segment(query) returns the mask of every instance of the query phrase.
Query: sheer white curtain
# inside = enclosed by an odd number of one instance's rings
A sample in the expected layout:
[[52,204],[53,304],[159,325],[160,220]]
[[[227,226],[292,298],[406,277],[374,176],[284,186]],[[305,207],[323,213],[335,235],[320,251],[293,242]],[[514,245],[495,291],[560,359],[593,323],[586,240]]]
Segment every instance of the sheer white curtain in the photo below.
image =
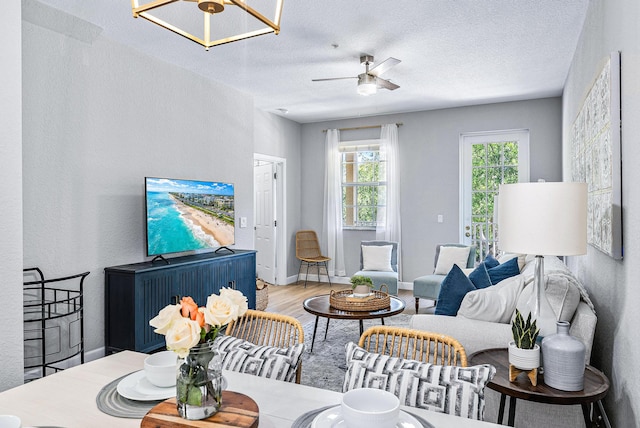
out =
[[338,148],[340,139],[339,129],[328,129],[326,135],[325,183],[324,190],[323,231],[323,239],[326,239],[327,245],[327,256],[332,259],[328,263],[329,275],[336,276],[345,276],[346,272],[344,260],[342,225],[342,203],[341,180],[341,155]]
[[394,241],[398,243],[398,268],[399,278],[401,278],[400,265],[401,244],[400,187],[399,160],[398,135],[397,124],[390,124],[382,125],[381,129],[380,146],[380,159],[386,161],[386,205],[385,209],[378,210],[376,233],[376,239],[381,240]]

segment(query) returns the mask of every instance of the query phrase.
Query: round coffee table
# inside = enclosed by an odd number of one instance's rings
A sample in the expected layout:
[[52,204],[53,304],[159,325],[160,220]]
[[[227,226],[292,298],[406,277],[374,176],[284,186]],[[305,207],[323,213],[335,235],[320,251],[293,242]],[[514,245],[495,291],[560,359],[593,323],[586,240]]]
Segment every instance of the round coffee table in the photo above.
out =
[[496,374],[487,386],[501,394],[500,404],[498,414],[498,424],[502,424],[504,414],[506,395],[510,397],[508,421],[508,426],[514,426],[516,399],[520,399],[548,404],[569,405],[581,404],[584,418],[587,427],[592,426],[591,406],[603,398],[607,394],[610,384],[608,379],[602,372],[591,366],[586,365],[584,375],[584,389],[580,391],[570,392],[559,390],[544,384],[543,376],[539,371],[537,386],[532,386],[527,377],[523,375],[518,377],[514,382],[509,382],[509,371],[508,350],[504,348],[496,348],[476,352],[468,357],[469,365],[490,364],[496,368]]
[[405,305],[404,301],[394,296],[390,296],[390,305],[389,307],[373,311],[347,311],[334,308],[330,306],[329,294],[307,298],[303,303],[303,306],[306,311],[316,316],[310,352],[312,352],[318,325],[318,320],[320,317],[327,318],[327,323],[325,331],[325,340],[326,338],[330,319],[359,320],[360,336],[363,332],[363,320],[380,318],[384,326],[384,317],[389,317],[400,313],[405,309]]

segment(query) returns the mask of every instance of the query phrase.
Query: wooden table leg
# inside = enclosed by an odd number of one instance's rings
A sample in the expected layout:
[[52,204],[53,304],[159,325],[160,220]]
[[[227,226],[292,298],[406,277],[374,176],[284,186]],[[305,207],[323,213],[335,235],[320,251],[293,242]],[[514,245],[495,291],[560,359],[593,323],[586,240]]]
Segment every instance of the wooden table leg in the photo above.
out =
[[514,397],[510,397],[509,407],[508,426],[513,427],[515,426],[515,418],[516,402],[516,398]]
[[363,321],[361,318],[359,321],[359,326],[360,336],[362,336],[363,332]]
[[384,326],[385,325],[384,318],[381,318],[381,324]]
[[501,394],[499,408],[498,415],[498,419],[497,423],[500,425],[504,424],[503,423],[504,413],[506,400],[506,396],[505,394]]

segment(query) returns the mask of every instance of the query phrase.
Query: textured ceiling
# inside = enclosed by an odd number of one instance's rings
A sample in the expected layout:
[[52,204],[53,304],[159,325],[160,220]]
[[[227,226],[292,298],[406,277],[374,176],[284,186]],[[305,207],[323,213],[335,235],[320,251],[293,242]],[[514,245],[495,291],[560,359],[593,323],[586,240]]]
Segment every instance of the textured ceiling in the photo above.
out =
[[[24,0],[24,9],[45,5],[66,12],[94,24],[101,35],[141,51],[252,95],[257,108],[283,116],[300,123],[555,96],[560,95],[585,17],[588,0],[398,0],[285,0],[280,35],[266,35],[213,48],[207,52],[200,46],[142,19],[133,19],[130,0]],[[396,91],[381,90],[375,95],[366,97],[356,94],[356,79],[312,83],[315,78],[354,76],[365,71],[358,61],[362,53],[374,55],[377,63],[391,56],[403,61],[382,76],[399,85]],[[50,10],[53,16],[63,19],[64,14]],[[197,8],[196,3],[184,2],[183,6]],[[269,0],[247,0],[250,5]],[[139,0],[143,5],[151,0]],[[286,115],[278,109],[289,110]]]

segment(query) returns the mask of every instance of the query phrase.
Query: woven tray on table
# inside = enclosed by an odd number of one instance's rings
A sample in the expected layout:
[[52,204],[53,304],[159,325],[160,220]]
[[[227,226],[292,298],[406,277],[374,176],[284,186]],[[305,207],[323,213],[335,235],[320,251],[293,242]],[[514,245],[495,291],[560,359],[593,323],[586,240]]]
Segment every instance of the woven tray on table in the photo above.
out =
[[[330,295],[330,306],[339,310],[354,311],[374,311],[390,307],[390,298],[388,292],[388,288],[386,284],[382,284],[381,290],[373,290],[370,296],[362,298],[360,297],[353,297],[353,290],[345,290],[339,291],[331,290]],[[387,291],[382,291],[383,286]]]

